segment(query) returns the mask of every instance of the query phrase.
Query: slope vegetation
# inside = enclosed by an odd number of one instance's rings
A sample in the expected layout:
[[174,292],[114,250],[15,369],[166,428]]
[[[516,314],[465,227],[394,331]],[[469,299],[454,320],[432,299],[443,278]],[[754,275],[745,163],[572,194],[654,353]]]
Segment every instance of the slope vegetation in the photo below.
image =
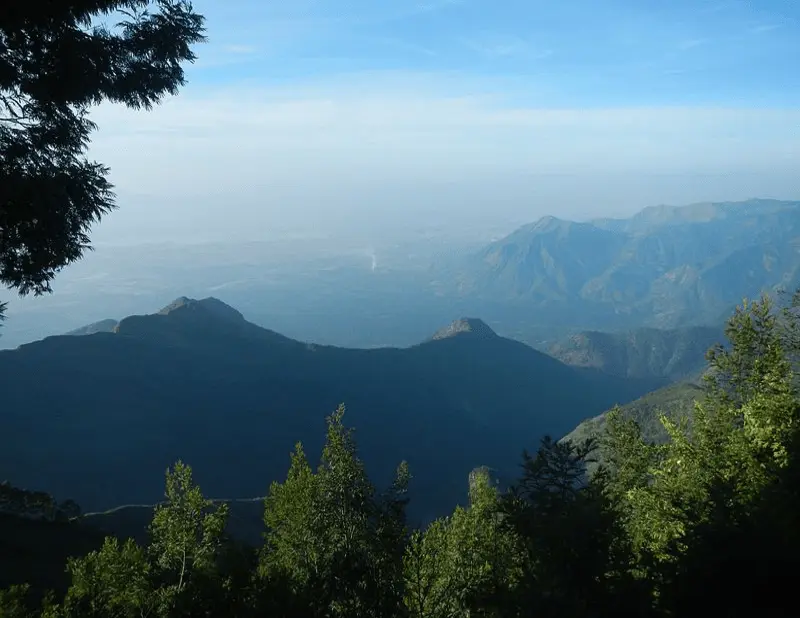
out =
[[723,329],[710,327],[689,327],[678,329],[665,329],[644,328],[626,332],[612,333],[593,331],[580,332],[550,346],[547,353],[569,365],[595,368],[616,376],[642,378],[663,378],[672,382],[683,380],[700,372],[706,364],[705,354],[710,347],[724,339]]

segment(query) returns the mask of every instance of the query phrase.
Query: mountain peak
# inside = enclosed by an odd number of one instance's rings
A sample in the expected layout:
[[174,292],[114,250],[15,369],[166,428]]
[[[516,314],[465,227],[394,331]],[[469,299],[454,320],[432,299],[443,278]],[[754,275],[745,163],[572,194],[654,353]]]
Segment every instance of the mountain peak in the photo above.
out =
[[543,232],[559,230],[571,226],[574,222],[561,219],[551,215],[547,215],[542,217],[529,226],[529,231],[538,231]]
[[195,315],[202,314],[207,316],[234,322],[244,321],[243,315],[237,310],[216,298],[210,297],[199,300],[181,296],[160,310],[157,314],[164,315],[187,315],[191,313]]
[[478,318],[461,318],[454,321],[446,327],[439,330],[433,335],[432,340],[438,340],[452,337],[463,334],[469,334],[484,338],[493,337],[497,337],[496,333],[482,320]]
[[185,296],[182,296],[177,298],[173,301],[165,306],[160,310],[156,313],[163,315],[167,315],[180,308],[194,303],[199,302],[194,299],[189,298]]
[[173,313],[184,311],[202,311],[223,318],[239,320],[243,320],[244,316],[231,306],[212,296],[198,300],[184,296],[180,296],[165,307],[161,309],[158,313],[162,315],[169,315]]
[[537,220],[534,225],[544,226],[551,225],[565,221],[553,215],[544,215]]

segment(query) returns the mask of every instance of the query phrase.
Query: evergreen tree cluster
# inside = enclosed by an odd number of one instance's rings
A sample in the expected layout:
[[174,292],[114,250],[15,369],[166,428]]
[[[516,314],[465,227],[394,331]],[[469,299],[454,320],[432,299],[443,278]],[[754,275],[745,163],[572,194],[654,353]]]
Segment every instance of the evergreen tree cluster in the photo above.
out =
[[[643,441],[637,424],[614,411],[602,442],[577,444],[545,438],[534,455],[523,453],[520,479],[508,491],[500,492],[484,468],[472,476],[467,505],[421,529],[412,530],[405,519],[410,474],[405,462],[399,465],[393,486],[380,494],[370,482],[350,430],[343,423],[343,406],[328,418],[327,442],[315,470],[298,443],[285,482],[272,484],[264,505],[264,543],[257,550],[242,546],[225,537],[227,509],[204,498],[187,465],[179,462],[166,474],[166,500],[154,513],[146,546],[109,537],[100,549],[66,564],[71,583],[63,598],[51,593],[36,599],[26,585],[0,592],[0,613],[4,618],[261,616],[438,618],[550,616],[554,617],[779,616],[798,616],[792,583],[800,570],[800,403],[796,388],[797,312],[782,312],[766,297],[738,308],[726,328],[730,345],[709,351],[706,396],[696,403],[691,424],[662,418],[671,440],[659,445]],[[588,478],[584,468],[599,447],[606,462]]]

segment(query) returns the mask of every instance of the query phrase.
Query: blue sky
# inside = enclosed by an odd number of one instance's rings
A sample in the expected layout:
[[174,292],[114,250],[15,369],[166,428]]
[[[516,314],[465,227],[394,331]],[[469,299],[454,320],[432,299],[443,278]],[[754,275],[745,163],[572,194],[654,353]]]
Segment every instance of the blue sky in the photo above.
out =
[[207,14],[211,44],[204,50],[196,80],[220,84],[242,79],[288,82],[336,74],[371,71],[410,71],[428,73],[462,73],[478,79],[503,77],[518,81],[520,99],[532,104],[598,106],[707,104],[792,105],[800,91],[800,23],[800,4],[793,0],[444,0],[310,0],[284,1],[230,1],[197,3],[196,7]]
[[123,237],[255,238],[270,231],[303,228],[386,230],[426,221],[505,222],[510,226],[547,214],[576,218],[627,214],[650,204],[764,197],[798,197],[800,154],[800,4],[795,0],[270,0],[199,0],[194,7],[207,17],[209,43],[201,46],[184,92],[149,114],[103,105],[94,116],[100,127],[92,153],[112,167],[122,209],[99,227],[100,240]]

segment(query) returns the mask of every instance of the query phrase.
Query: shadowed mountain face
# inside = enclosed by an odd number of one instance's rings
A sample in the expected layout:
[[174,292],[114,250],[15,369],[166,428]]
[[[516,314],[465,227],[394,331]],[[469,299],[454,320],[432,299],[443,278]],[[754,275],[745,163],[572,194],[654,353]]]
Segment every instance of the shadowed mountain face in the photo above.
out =
[[645,209],[630,219],[609,219],[578,223],[547,217],[493,243],[439,276],[441,291],[477,301],[488,300],[516,307],[525,307],[534,323],[602,330],[648,327],[669,328],[720,323],[744,296],[751,297],[782,287],[793,290],[800,282],[800,201],[754,200],[736,203],[711,203],[680,207],[665,206]]
[[516,475],[521,449],[534,447],[542,434],[562,435],[582,419],[647,393],[662,382],[614,378],[589,369],[573,369],[520,343],[497,336],[481,321],[463,319],[428,341],[410,348],[364,350],[308,345],[251,324],[235,310],[214,299],[180,299],[155,315],[125,317],[114,330],[81,337],[55,337],[0,353],[2,428],[0,435],[0,469],[12,483],[75,499],[88,512],[127,504],[146,504],[161,500],[164,469],[179,458],[191,464],[204,493],[218,499],[265,495],[271,481],[284,478],[293,444],[302,440],[311,459],[318,457],[325,433],[324,417],[343,401],[347,405],[346,424],[355,427],[362,454],[377,483],[387,482],[399,460],[408,459],[414,479],[412,485],[413,515],[422,519],[447,511],[465,495],[464,480],[475,466],[488,465],[504,474]]
[[594,368],[616,376],[639,378],[663,378],[672,381],[678,381],[697,374],[705,367],[707,350],[724,339],[723,329],[710,327],[692,327],[688,328],[665,330],[646,328],[620,333],[609,333],[590,331],[575,334],[549,347],[548,353],[568,365]]

